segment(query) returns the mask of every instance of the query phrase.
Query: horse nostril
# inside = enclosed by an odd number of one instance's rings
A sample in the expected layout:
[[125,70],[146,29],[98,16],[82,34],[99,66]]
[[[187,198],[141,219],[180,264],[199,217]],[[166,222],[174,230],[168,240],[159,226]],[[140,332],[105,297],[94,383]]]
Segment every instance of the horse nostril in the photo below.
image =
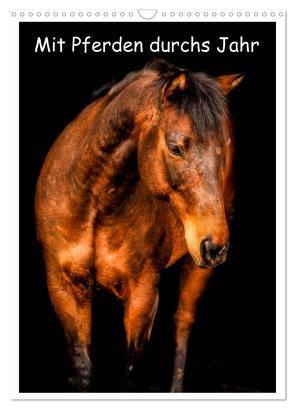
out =
[[201,246],[201,254],[203,258],[206,262],[213,262],[217,260],[219,258],[221,259],[227,252],[229,246],[228,242],[226,245],[222,246],[215,245],[210,239],[206,239],[202,241]]

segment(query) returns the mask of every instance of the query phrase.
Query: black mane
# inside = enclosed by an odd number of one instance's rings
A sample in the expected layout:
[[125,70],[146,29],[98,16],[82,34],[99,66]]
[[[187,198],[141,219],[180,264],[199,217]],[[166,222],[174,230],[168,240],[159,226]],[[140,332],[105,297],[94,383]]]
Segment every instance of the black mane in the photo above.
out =
[[181,73],[185,73],[187,80],[187,87],[183,90],[176,88],[173,93],[169,96],[168,100],[175,109],[181,114],[186,114],[190,117],[194,131],[201,137],[208,135],[222,135],[222,131],[224,127],[224,122],[227,116],[227,101],[225,96],[217,81],[205,73],[195,73],[185,69],[180,68],[162,59],[157,58],[151,60],[142,71],[131,72],[119,82],[113,81],[105,84],[98,90],[93,92],[93,98],[102,97],[108,93],[111,100],[122,91],[128,85],[147,71],[155,71],[158,75],[155,84],[158,93],[166,85],[170,83]]
[[92,99],[94,100],[101,97],[105,96],[116,82],[116,80],[112,80],[112,81],[106,83],[101,86],[100,88],[93,91],[92,92]]
[[183,90],[177,89],[169,96],[168,100],[181,114],[185,113],[191,118],[193,129],[201,136],[208,134],[217,134],[221,133],[227,113],[227,102],[224,94],[217,81],[204,73],[196,73],[180,68],[161,59],[150,61],[145,68],[156,71],[159,75],[157,82],[159,87],[168,82],[172,82],[180,73],[185,73],[187,80],[187,87]]

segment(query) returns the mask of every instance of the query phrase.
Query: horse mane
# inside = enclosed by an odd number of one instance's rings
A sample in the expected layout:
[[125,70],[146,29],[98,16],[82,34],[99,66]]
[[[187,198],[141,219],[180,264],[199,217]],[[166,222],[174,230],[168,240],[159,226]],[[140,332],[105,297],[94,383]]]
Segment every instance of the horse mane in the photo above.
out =
[[143,76],[151,72],[155,74],[153,82],[149,88],[148,92],[154,91],[156,100],[159,95],[162,88],[170,83],[181,73],[185,73],[187,81],[187,87],[183,90],[176,88],[172,94],[168,97],[168,102],[181,114],[187,114],[191,121],[193,130],[197,133],[200,138],[204,138],[209,135],[214,136],[223,135],[224,123],[228,115],[226,97],[216,80],[204,73],[195,73],[172,64],[163,59],[158,58],[154,58],[147,63],[143,70],[131,72],[118,82],[112,81],[105,84],[98,90],[94,94],[96,98],[101,96],[108,95],[110,101],[117,96],[132,83]]
[[185,73],[187,81],[186,89],[181,90],[178,87],[168,98],[169,103],[181,114],[187,114],[190,118],[194,130],[200,137],[204,137],[208,134],[212,136],[222,133],[224,127],[224,123],[227,117],[227,101],[225,96],[217,81],[204,73],[195,73],[185,69],[180,68],[162,59],[154,59],[146,65],[145,70],[150,70],[155,71],[158,75],[156,82],[159,88],[163,87],[165,83],[169,84],[181,73]]
[[133,81],[140,76],[140,72],[139,71],[135,71],[127,74],[122,80],[118,82],[115,80],[110,81],[104,84],[98,89],[92,92],[92,95],[93,99],[96,99],[104,96],[108,94],[112,98],[116,96]]

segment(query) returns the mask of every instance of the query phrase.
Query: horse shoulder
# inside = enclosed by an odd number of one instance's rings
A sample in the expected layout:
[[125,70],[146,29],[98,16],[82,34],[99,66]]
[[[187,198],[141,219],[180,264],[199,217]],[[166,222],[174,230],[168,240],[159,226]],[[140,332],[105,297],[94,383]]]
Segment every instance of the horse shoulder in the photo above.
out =
[[71,170],[71,166],[78,156],[82,140],[86,137],[87,133],[100,109],[101,101],[96,101],[83,110],[65,129],[56,140],[49,152],[40,173],[36,188],[35,201],[36,226],[38,239],[49,258],[54,260],[54,264],[61,269],[66,265],[77,271],[88,268],[93,258],[93,226],[96,215],[95,210],[89,195],[83,195],[76,191]]

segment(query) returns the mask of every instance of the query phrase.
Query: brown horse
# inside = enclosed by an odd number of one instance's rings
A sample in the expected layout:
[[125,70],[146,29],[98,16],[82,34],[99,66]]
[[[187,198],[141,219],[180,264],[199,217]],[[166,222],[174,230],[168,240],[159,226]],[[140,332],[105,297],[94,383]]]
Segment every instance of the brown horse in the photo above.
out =
[[229,236],[228,222],[232,209],[233,192],[232,173],[233,143],[226,94],[241,81],[242,75],[228,75],[215,78],[181,69],[162,60],[155,60],[140,71],[131,73],[120,82],[104,89],[99,98],[88,106],[66,128],[58,138],[48,154],[38,180],[35,203],[38,238],[42,245],[46,265],[48,289],[53,306],[64,328],[74,372],[71,382],[79,391],[88,390],[91,379],[92,365],[89,355],[91,328],[91,303],[95,285],[104,287],[122,301],[124,308],[124,323],[127,340],[128,354],[127,375],[132,380],[135,363],[150,335],[158,304],[158,283],[162,271],[182,259],[179,302],[175,318],[175,334],[176,348],[172,392],[182,391],[188,338],[194,319],[197,304],[214,267],[224,262],[227,255]]

